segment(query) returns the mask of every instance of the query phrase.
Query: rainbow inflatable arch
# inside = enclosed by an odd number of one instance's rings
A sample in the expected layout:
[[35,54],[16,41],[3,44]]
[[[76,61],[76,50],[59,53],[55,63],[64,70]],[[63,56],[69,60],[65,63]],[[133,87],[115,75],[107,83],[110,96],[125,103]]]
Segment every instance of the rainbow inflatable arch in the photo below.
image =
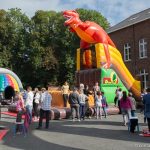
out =
[[23,88],[22,84],[18,76],[13,72],[9,70],[4,68],[0,68],[0,91],[2,92],[4,91],[6,87],[10,86],[16,91],[21,91]]

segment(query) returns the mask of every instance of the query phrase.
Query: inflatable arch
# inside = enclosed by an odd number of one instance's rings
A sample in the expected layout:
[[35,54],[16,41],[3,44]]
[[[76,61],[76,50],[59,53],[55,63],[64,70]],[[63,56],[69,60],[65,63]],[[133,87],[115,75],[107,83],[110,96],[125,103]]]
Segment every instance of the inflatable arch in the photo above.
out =
[[23,87],[21,82],[18,76],[13,72],[9,70],[4,68],[0,68],[0,90],[1,92],[5,91],[5,88],[9,86],[11,86],[15,91],[19,91],[23,90]]

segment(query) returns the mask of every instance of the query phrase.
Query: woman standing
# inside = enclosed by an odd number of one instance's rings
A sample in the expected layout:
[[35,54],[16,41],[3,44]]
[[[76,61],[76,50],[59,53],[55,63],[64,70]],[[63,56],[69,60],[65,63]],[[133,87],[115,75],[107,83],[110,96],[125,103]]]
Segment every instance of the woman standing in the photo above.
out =
[[131,112],[132,106],[131,102],[129,97],[127,97],[127,92],[125,91],[123,91],[123,96],[120,101],[120,105],[123,117],[123,120],[125,127],[127,123],[128,122],[126,117],[127,115],[128,119],[129,121],[129,116]]
[[61,91],[62,89],[62,93],[64,102],[64,107],[67,107],[67,102],[69,98],[68,94],[69,96],[69,86],[67,82],[65,82],[64,85],[63,84]]

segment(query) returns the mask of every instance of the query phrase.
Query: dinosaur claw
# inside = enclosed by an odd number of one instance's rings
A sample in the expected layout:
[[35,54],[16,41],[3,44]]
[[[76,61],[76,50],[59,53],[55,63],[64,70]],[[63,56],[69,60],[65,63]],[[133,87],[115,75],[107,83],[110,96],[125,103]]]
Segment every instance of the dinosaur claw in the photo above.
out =
[[111,64],[107,63],[103,65],[103,68],[108,69],[110,68]]

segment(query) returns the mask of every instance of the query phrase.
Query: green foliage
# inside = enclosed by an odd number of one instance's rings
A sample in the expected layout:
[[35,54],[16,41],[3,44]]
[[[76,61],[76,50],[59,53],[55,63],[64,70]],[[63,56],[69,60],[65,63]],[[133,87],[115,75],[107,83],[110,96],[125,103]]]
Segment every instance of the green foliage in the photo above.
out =
[[[65,17],[64,19],[61,12],[49,11],[38,10],[35,14],[30,20],[26,15],[22,13],[21,9],[14,8],[7,11],[3,10],[0,10],[0,66],[2,67],[11,68],[21,79],[24,85],[39,86],[44,86],[49,82],[56,85],[60,85],[67,80],[70,84],[74,84],[74,79],[76,64],[76,50],[79,46],[80,40],[76,34],[70,32],[68,28],[64,26]],[[93,10],[77,9],[80,15],[81,21],[87,21],[85,20],[93,21],[101,25],[105,29],[109,28],[109,23],[100,13]]]
[[92,21],[100,25],[102,28],[107,29],[110,25],[105,17],[100,13],[94,10],[89,10],[81,9],[77,9],[78,14],[79,12],[80,18],[82,21]]

